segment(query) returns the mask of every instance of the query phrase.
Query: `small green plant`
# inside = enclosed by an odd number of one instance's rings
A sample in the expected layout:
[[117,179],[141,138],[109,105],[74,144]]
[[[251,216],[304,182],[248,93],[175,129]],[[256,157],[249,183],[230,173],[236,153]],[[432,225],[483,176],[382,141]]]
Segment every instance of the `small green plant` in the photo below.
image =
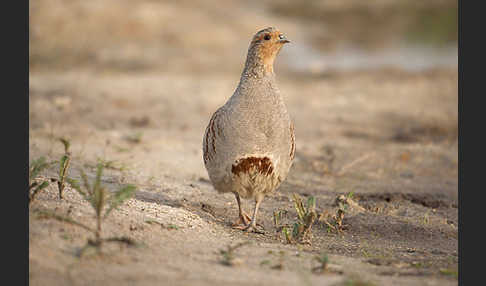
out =
[[105,187],[101,185],[101,178],[104,167],[100,162],[97,166],[96,178],[92,186],[90,184],[85,173],[81,170],[81,177],[83,181],[85,190],[83,191],[77,181],[70,179],[67,180],[75,190],[87,201],[88,201],[95,211],[97,223],[97,227],[95,233],[97,242],[101,244],[101,232],[102,222],[111,212],[113,210],[117,208],[126,200],[133,196],[136,189],[134,185],[126,185],[111,195],[106,191]]
[[132,134],[128,135],[125,137],[127,141],[137,144],[142,142],[143,132],[139,131]]
[[314,223],[317,217],[317,214],[315,210],[316,204],[316,199],[312,196],[309,197],[306,205],[302,202],[302,198],[297,194],[293,194],[294,206],[296,210],[297,214],[297,221],[292,224],[287,224],[279,227],[279,223],[283,213],[282,211],[278,212],[274,212],[274,222],[277,228],[281,230],[287,243],[294,243],[294,242],[311,244],[312,233],[311,232],[313,223]]
[[376,285],[371,282],[361,280],[358,278],[349,278],[343,282],[342,285],[345,286],[374,286]]
[[288,211],[286,210],[280,210],[278,211],[274,211],[274,215],[273,220],[274,224],[277,229],[281,229],[282,227],[282,225],[280,224],[283,219],[287,217]]
[[286,256],[286,255],[285,251],[281,250],[278,254],[279,254],[278,263],[272,266],[271,265],[271,269],[279,270],[283,270],[284,268],[284,263]]
[[32,161],[29,167],[29,190],[28,194],[29,198],[28,202],[29,206],[34,200],[36,196],[40,191],[44,189],[49,185],[49,181],[43,181],[39,183],[39,182],[35,181],[35,179],[39,174],[42,170],[46,169],[51,163],[46,162],[46,161],[45,157],[41,157],[37,159]]
[[322,253],[319,255],[314,257],[314,261],[315,259],[319,264],[319,265],[313,268],[312,271],[314,273],[323,273],[327,271],[327,269],[329,261],[328,257],[326,253]]
[[71,159],[71,154],[69,150],[70,145],[69,141],[63,138],[59,139],[64,146],[65,154],[61,157],[60,161],[59,174],[59,179],[57,180],[59,192],[59,198],[62,199],[63,197],[63,192],[65,188],[65,184],[68,170]]
[[335,214],[331,215],[328,211],[324,211],[319,217],[318,221],[323,222],[327,227],[327,233],[333,232],[340,233],[345,229],[345,225],[343,224],[344,216],[350,205],[352,205],[357,208],[362,208],[358,205],[351,199],[354,194],[351,192],[346,195],[346,196],[342,195],[337,198],[336,201],[337,208]]
[[340,208],[339,207],[334,215],[329,214],[326,210],[320,215],[319,220],[323,222],[327,227],[327,232],[329,233],[333,232],[338,233],[342,232],[344,229],[343,221],[344,219],[345,211]]
[[282,228],[282,232],[285,238],[286,242],[290,244],[293,243],[292,235],[290,231],[289,227],[285,226]]
[[429,218],[429,212],[427,211],[424,215],[423,220],[423,224],[426,225],[428,224],[430,219]]
[[271,266],[272,262],[270,259],[266,259],[260,262],[260,265],[269,265],[269,268],[275,270],[280,270],[284,269],[284,262],[286,258],[286,254],[285,251],[281,250],[277,252],[275,252],[271,250],[270,250],[266,253],[272,256],[276,256],[277,262],[276,264],[272,265]]
[[66,178],[67,182],[87,201],[88,201],[94,210],[96,215],[96,228],[94,229],[82,223],[76,221],[70,218],[47,212],[42,213],[44,216],[52,218],[79,226],[91,232],[95,235],[95,240],[88,240],[88,246],[101,246],[103,241],[112,242],[123,242],[131,245],[134,242],[129,239],[124,237],[120,238],[110,238],[104,239],[101,237],[102,229],[102,223],[113,210],[117,208],[126,200],[133,196],[136,189],[134,185],[128,185],[124,186],[114,193],[109,193],[101,183],[101,179],[104,167],[104,164],[98,164],[97,168],[96,177],[91,185],[86,175],[81,169],[81,178],[83,182],[84,190],[75,179]]
[[443,275],[449,276],[457,279],[458,277],[458,271],[455,269],[450,269],[443,268],[439,269],[439,272]]
[[271,261],[266,259],[267,260],[262,260],[260,263],[260,265],[264,266],[262,265],[268,265],[272,262]]
[[235,250],[245,245],[250,244],[250,241],[244,241],[246,242],[241,242],[234,245],[228,245],[226,250],[222,249],[219,250],[219,252],[222,256],[222,258],[220,262],[224,265],[228,266],[232,266],[236,265],[238,260],[236,259],[235,254]]
[[[125,164],[124,163],[113,160],[106,160],[102,158],[97,158],[97,164],[103,164],[106,169],[110,169],[120,171],[126,171],[128,168],[129,167]],[[87,165],[92,167],[94,166],[92,165]]]

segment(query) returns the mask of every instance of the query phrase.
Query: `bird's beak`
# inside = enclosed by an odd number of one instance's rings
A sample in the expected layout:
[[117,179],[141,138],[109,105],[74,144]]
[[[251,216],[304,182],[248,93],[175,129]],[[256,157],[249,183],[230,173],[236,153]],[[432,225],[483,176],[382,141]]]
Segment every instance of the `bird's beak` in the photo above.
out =
[[279,36],[279,42],[283,44],[287,43],[291,43],[290,42],[286,37],[285,35],[281,34]]

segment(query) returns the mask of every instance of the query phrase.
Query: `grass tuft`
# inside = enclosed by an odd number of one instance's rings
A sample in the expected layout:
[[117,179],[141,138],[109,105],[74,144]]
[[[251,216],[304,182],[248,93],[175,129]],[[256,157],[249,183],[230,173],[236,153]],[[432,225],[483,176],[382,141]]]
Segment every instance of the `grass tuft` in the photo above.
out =
[[297,221],[293,223],[289,224],[280,225],[283,216],[287,214],[287,210],[275,211],[274,214],[274,223],[278,232],[280,229],[282,233],[286,242],[290,244],[293,243],[300,243],[311,244],[312,234],[312,226],[318,216],[315,210],[316,206],[316,201],[313,196],[309,197],[305,206],[301,197],[297,194],[293,194],[294,206],[296,210],[297,214]]
[[46,158],[42,156],[32,161],[29,167],[29,178],[28,201],[29,206],[34,200],[36,196],[40,191],[44,189],[49,185],[49,181],[44,181],[40,182],[34,181],[42,171],[50,166],[53,162],[46,162]]
[[444,275],[452,277],[457,279],[458,277],[458,271],[455,269],[448,269],[442,268],[438,271],[443,275]]
[[312,271],[314,273],[325,273],[327,270],[328,265],[329,261],[328,257],[326,253],[322,253],[319,255],[314,257],[314,261],[315,259],[319,264],[319,265],[313,268]]
[[336,212],[333,214],[331,214],[327,211],[322,212],[317,221],[323,222],[327,227],[327,233],[335,232],[333,233],[339,233],[346,229],[346,225],[343,223],[345,215],[349,208],[351,207],[360,211],[364,211],[364,209],[355,202],[352,198],[355,195],[352,191],[345,196],[343,195],[338,196],[335,201],[337,206]]
[[128,185],[124,186],[114,193],[109,193],[101,183],[102,174],[104,168],[104,164],[98,164],[94,182],[90,183],[86,175],[82,169],[81,172],[81,178],[83,182],[83,186],[82,188],[78,181],[67,177],[66,180],[83,198],[85,200],[89,202],[95,212],[96,218],[96,228],[94,229],[84,224],[70,218],[56,214],[52,212],[42,212],[41,216],[52,218],[81,227],[95,234],[95,240],[89,240],[87,246],[80,252],[82,253],[90,247],[93,246],[100,247],[103,241],[110,242],[116,242],[127,243],[129,246],[133,244],[131,240],[126,238],[108,238],[104,239],[101,237],[102,229],[102,223],[113,210],[118,208],[122,203],[134,195],[136,187],[132,185]]
[[69,150],[70,144],[68,140],[64,138],[59,139],[64,146],[65,154],[61,157],[60,161],[59,172],[59,178],[57,182],[58,184],[59,194],[59,198],[62,199],[63,197],[63,192],[65,188],[65,184],[67,176],[69,166],[71,159],[71,154]]
[[247,245],[251,243],[250,241],[244,241],[246,242],[241,242],[234,245],[228,245],[226,251],[225,249],[221,249],[220,248],[219,253],[222,257],[220,262],[224,265],[229,266],[234,266],[239,263],[235,256],[235,250],[245,245]]

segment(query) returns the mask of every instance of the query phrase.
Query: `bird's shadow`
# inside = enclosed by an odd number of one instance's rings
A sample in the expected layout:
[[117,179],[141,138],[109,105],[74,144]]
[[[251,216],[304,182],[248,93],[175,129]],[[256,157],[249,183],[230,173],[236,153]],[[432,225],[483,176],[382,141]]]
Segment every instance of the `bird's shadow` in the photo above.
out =
[[173,199],[163,192],[156,192],[140,190],[135,193],[135,199],[145,202],[168,206],[176,208],[180,208],[197,215],[207,223],[215,223],[225,227],[231,227],[232,223],[228,218],[235,214],[231,212],[228,207],[210,203],[207,201],[190,201],[184,198],[178,199]]

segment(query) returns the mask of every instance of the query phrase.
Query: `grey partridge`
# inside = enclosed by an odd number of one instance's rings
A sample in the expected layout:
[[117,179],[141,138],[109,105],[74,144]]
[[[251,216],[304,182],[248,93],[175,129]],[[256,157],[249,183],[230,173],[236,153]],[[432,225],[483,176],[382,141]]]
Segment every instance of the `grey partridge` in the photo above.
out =
[[[256,33],[253,37],[248,50],[245,66],[236,90],[226,103],[213,114],[205,131],[203,142],[203,159],[211,182],[218,193],[231,192],[235,195],[239,210],[239,218],[234,227],[250,232],[258,232],[256,223],[259,206],[266,195],[275,191],[286,178],[293,161],[295,152],[295,144],[294,129],[285,104],[277,86],[273,65],[275,59],[284,44],[290,42],[277,28],[269,27]],[[255,198],[255,205],[253,214],[251,218],[243,211],[240,198]]]

